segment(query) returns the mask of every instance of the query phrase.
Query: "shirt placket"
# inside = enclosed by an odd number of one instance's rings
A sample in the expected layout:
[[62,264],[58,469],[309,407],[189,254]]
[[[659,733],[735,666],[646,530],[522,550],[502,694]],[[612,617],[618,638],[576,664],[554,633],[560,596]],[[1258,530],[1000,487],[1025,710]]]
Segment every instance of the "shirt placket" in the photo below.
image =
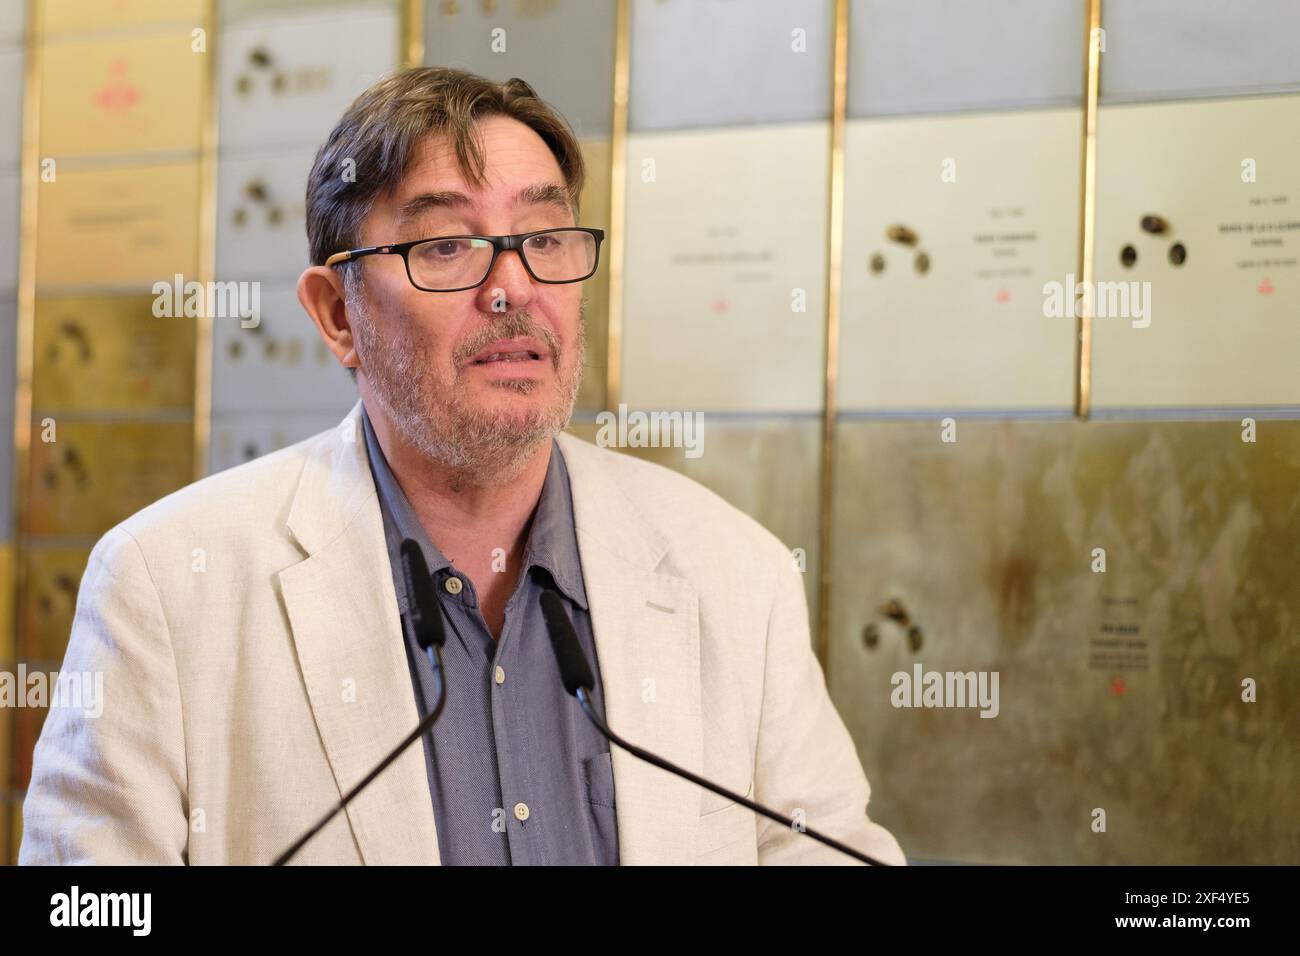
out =
[[447,572],[461,579],[460,592],[454,597],[472,627],[478,647],[478,660],[486,662],[490,697],[491,731],[499,788],[502,797],[505,828],[511,865],[529,865],[534,862],[528,830],[531,811],[514,756],[513,737],[510,731],[513,713],[508,706],[506,677],[508,665],[515,659],[516,640],[510,640],[520,615],[511,612],[516,599],[512,596],[507,604],[500,639],[493,639],[483,616],[474,586],[468,578],[449,567]]
[[521,616],[513,610],[515,594],[507,602],[500,640],[496,641],[491,663],[490,680],[494,738],[498,770],[505,810],[512,865],[532,865],[538,862],[534,858],[530,833],[537,825],[532,816],[533,807],[518,769],[514,736],[512,729],[515,717],[510,696],[510,672],[517,655],[518,640],[512,638]]
[[[482,617],[472,581],[448,562],[434,575],[454,635],[470,662],[466,676],[473,675],[475,679],[481,679],[485,667],[491,669],[494,643]],[[493,715],[491,731],[493,744],[493,755],[497,768],[497,789],[505,803],[503,780],[500,775],[500,756],[497,746],[496,719]],[[513,863],[513,850],[510,846],[511,834],[508,823],[503,835],[506,839],[507,853],[511,858],[505,862]]]

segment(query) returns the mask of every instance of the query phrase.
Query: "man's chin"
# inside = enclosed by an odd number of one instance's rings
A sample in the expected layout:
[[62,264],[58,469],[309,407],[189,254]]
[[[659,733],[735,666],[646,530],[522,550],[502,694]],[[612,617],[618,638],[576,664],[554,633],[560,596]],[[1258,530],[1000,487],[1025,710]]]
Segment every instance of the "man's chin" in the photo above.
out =
[[543,394],[521,395],[512,391],[488,396],[470,406],[472,419],[485,430],[502,435],[516,436],[521,440],[542,437],[562,427],[562,411],[554,406],[554,394]]
[[514,376],[508,375],[495,376],[491,373],[482,373],[467,381],[462,377],[463,386],[467,393],[481,401],[504,397],[532,398],[547,390],[554,389],[554,380],[551,376],[543,374],[534,374]]

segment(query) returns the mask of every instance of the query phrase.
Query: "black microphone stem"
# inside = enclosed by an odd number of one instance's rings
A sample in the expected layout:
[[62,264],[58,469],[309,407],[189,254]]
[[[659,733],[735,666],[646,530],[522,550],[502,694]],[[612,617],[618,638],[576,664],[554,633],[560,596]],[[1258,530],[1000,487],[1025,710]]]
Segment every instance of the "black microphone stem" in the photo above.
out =
[[377,777],[432,726],[442,711],[446,699],[445,694],[440,652],[436,644],[428,646],[427,651],[433,670],[434,685],[437,703],[430,713],[424,717],[412,732],[377,766],[342,798],[340,802],[273,862],[272,866],[280,866],[289,862],[305,844],[330,822],[350,801]]
[[[785,826],[796,829],[794,821],[772,810],[673,764],[623,739],[612,731],[597,713],[584,686],[576,689],[576,695],[583,711],[602,734],[634,755],[666,771],[681,776],[706,789],[732,800]],[[805,828],[800,832],[862,862],[877,866],[888,865],[811,828]]]

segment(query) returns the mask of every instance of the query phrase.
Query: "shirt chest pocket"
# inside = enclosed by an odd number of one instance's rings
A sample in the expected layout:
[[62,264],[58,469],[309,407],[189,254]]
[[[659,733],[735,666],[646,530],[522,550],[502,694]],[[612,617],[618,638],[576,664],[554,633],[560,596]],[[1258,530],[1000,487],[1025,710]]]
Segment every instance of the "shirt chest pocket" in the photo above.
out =
[[613,808],[615,804],[614,793],[614,783],[611,754],[607,752],[583,760],[581,764],[583,781],[587,801],[593,806]]
[[609,752],[581,760],[581,775],[597,861],[614,865],[617,861],[617,830],[612,759]]

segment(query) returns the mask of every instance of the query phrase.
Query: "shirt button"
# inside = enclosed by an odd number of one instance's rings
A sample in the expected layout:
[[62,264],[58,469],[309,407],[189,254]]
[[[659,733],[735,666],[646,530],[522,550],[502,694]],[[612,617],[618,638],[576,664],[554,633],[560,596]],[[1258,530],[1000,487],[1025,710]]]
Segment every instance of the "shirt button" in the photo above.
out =
[[495,669],[495,680],[497,684],[503,684],[505,680],[505,673],[504,668],[498,665]]
[[530,814],[528,806],[524,802],[519,802],[514,806],[513,811],[516,818],[521,821],[527,820]]
[[446,591],[453,595],[459,594],[464,586],[462,582],[458,577],[452,576],[446,579],[444,586]]

